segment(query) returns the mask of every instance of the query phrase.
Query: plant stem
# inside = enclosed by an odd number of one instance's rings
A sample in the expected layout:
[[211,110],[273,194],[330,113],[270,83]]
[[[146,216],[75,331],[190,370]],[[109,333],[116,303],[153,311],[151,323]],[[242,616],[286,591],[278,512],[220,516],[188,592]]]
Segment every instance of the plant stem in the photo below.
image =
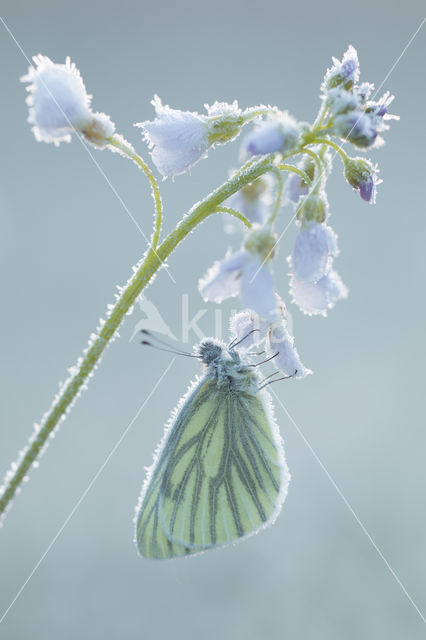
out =
[[282,203],[283,187],[284,185],[282,176],[279,169],[275,166],[272,170],[276,178],[277,184],[277,190],[275,202],[274,206],[268,219],[266,224],[273,224],[275,221],[279,212]]
[[[50,408],[43,417],[39,426],[30,439],[26,447],[20,454],[18,461],[12,465],[6,476],[4,485],[0,490],[0,515],[4,514],[31,467],[46,445],[48,438],[64,419],[80,392],[86,385],[107,346],[114,337],[127,312],[131,309],[137,298],[172,252],[193,229],[210,215],[218,211],[221,205],[228,197],[273,168],[273,154],[251,163],[248,167],[244,167],[234,176],[191,209],[161,244],[151,246],[138,266],[136,271],[122,291],[114,307],[108,312],[106,320],[75,367],[75,371],[65,383]],[[155,199],[156,189],[151,181],[156,205],[156,216],[155,235],[161,226],[161,199]],[[125,153],[141,166],[145,173],[149,176],[144,167],[145,163],[130,150]]]
[[324,138],[320,138],[316,140],[316,144],[328,145],[332,147],[340,156],[343,162],[345,162],[348,158],[348,156],[341,146],[340,146],[336,143],[328,139]]
[[126,141],[120,135],[115,135],[108,139],[109,145],[123,154],[135,162],[144,173],[150,182],[155,207],[154,212],[154,226],[153,235],[151,241],[151,246],[155,249],[158,243],[161,230],[163,212],[161,196],[157,180],[149,167],[141,157],[136,153],[131,144]]
[[306,172],[292,165],[282,164],[278,164],[277,167],[280,171],[289,171],[295,173],[300,176],[307,185],[311,185],[312,181]]
[[226,213],[237,218],[249,229],[252,225],[250,221],[240,212],[235,209],[228,207],[226,207],[218,206],[215,211],[215,213]]

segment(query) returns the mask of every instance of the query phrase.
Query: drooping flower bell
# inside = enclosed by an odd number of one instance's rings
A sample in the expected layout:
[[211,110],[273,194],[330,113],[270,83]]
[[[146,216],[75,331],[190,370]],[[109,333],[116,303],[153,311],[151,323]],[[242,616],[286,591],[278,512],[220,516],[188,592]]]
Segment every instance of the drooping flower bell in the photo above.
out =
[[272,360],[277,368],[281,370],[285,375],[299,378],[303,378],[312,373],[312,371],[304,366],[301,361],[300,357],[294,344],[294,338],[288,332],[283,321],[272,325],[269,330],[267,338],[267,355],[274,356]]
[[246,138],[244,142],[245,147],[248,152],[254,155],[259,155],[277,152],[285,153],[297,148],[299,143],[302,129],[299,123],[290,115],[286,111],[273,114],[259,124]]
[[277,237],[266,227],[254,227],[248,234],[243,246],[239,251],[233,254],[229,254],[221,261],[216,261],[199,282],[199,290],[204,300],[220,303],[227,298],[241,295],[244,306],[255,311],[262,318],[272,317],[277,307],[274,282],[269,263],[273,256]]
[[331,269],[329,272],[316,282],[302,281],[292,276],[290,280],[290,292],[292,296],[292,300],[302,311],[308,315],[327,315],[327,310],[332,308],[337,301],[348,297],[348,290],[337,273]]
[[151,150],[151,157],[157,169],[163,177],[173,176],[183,173],[193,166],[201,159],[206,157],[209,148],[217,144],[223,144],[234,139],[240,132],[241,128],[245,123],[245,118],[238,106],[236,101],[231,104],[220,102],[216,102],[211,106],[206,105],[207,114],[178,110],[162,104],[160,99],[156,94],[152,102],[156,112],[156,118],[152,121],[147,121],[134,125],[143,129],[143,136]]
[[113,135],[115,127],[108,116],[102,113],[93,113],[91,109],[91,96],[87,94],[84,84],[79,72],[68,56],[64,64],[55,64],[47,56],[39,55],[33,58],[36,67],[30,66],[27,74],[22,77],[21,81],[30,83],[27,89],[29,94],[26,101],[29,106],[29,116],[28,121],[33,125],[32,129],[37,140],[54,144],[58,146],[61,142],[70,142],[72,133],[77,132],[83,135],[85,139],[98,148],[104,148],[108,143],[108,139]]

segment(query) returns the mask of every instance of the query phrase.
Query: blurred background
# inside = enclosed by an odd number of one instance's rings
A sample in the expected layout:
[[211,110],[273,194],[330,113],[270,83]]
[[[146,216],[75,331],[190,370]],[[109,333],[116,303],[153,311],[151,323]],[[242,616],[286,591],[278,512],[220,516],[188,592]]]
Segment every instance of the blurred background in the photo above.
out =
[[[425,638],[426,626],[282,408],[275,406],[293,479],[288,496],[276,525],[243,543],[187,560],[160,562],[138,559],[133,542],[133,511],[144,475],[167,418],[199,365],[185,358],[176,360],[0,625],[0,638],[20,640],[35,636],[48,640],[123,638],[236,639],[397,640]],[[273,385],[276,393],[420,609],[426,611],[425,562],[426,541],[424,391],[424,233],[424,69],[426,29],[420,31],[383,86],[397,96],[391,110],[402,117],[386,135],[386,146],[370,155],[380,166],[382,179],[376,207],[370,207],[344,182],[338,158],[329,188],[333,227],[338,231],[341,251],[335,266],[351,290],[349,300],[338,303],[326,319],[305,317],[291,304],[295,337],[302,360],[316,372],[309,379]],[[362,79],[381,84],[424,17],[421,0],[399,6],[360,0],[350,11],[339,2],[293,3],[271,0],[150,2],[122,0],[118,3],[2,0],[1,15],[28,57],[40,52],[61,63],[68,54],[81,71],[95,109],[110,114],[118,130],[149,158],[134,123],[154,117],[150,100],[155,92],[173,107],[199,111],[206,102],[237,99],[242,107],[263,103],[277,104],[301,119],[312,121],[318,109],[319,84],[333,54],[340,58],[350,42],[359,50]],[[123,284],[145,249],[145,242],[78,139],[59,148],[36,142],[26,121],[25,89],[18,79],[29,67],[16,43],[0,24],[2,146],[0,189],[1,332],[0,473],[4,473],[40,418],[112,299],[116,284]],[[55,438],[0,530],[0,617],[5,611],[171,360],[169,354],[144,349],[129,339],[143,314],[137,308],[107,353],[98,372]],[[207,308],[198,325],[207,336],[215,330],[215,306],[203,304],[197,292],[197,280],[234,240],[224,235],[222,219],[211,217],[168,261],[175,285],[163,269],[147,294],[177,337],[181,338],[182,294],[187,294],[189,318]],[[162,183],[168,231],[190,206],[227,178],[228,168],[238,163],[238,142],[215,150],[189,174]],[[134,166],[114,153],[92,151],[98,163],[144,231],[150,234],[152,207],[147,183]],[[294,236],[294,228],[282,240],[275,270],[281,292],[288,302],[287,256]],[[283,230],[293,211],[286,207],[279,222]],[[221,307],[226,318],[236,302]],[[199,337],[190,330],[190,343]]]

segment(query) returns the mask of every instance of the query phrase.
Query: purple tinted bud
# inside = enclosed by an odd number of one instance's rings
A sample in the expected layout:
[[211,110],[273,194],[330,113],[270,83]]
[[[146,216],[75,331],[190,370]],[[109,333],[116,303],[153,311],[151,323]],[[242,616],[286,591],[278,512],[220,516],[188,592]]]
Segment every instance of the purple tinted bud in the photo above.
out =
[[378,179],[378,170],[377,165],[373,165],[371,161],[358,157],[353,158],[347,158],[345,161],[344,173],[347,180],[354,189],[359,190],[361,198],[367,202],[375,203],[377,185],[382,181]]
[[357,110],[349,113],[342,114],[336,117],[335,122],[335,127],[336,131],[339,136],[348,140],[357,147],[362,148],[366,148],[372,146],[376,140],[378,133],[375,124],[375,118],[364,112]]
[[358,68],[358,63],[357,59],[352,58],[346,60],[342,63],[340,71],[344,78],[347,78],[356,72]]
[[376,116],[382,117],[387,113],[387,109],[386,105],[380,105],[380,106],[376,113],[378,115]]
[[245,146],[246,150],[254,155],[274,153],[279,151],[283,153],[292,150],[298,145],[301,132],[301,128],[298,122],[290,115],[286,112],[281,112],[275,114],[259,124],[247,137],[245,141]]
[[369,176],[369,177],[366,182],[362,182],[359,187],[360,195],[362,199],[368,202],[371,202],[373,194],[374,186],[374,182],[372,176]]
[[284,144],[284,137],[281,131],[275,126],[271,124],[267,124],[252,135],[247,144],[246,150],[253,155],[273,153],[281,150]]

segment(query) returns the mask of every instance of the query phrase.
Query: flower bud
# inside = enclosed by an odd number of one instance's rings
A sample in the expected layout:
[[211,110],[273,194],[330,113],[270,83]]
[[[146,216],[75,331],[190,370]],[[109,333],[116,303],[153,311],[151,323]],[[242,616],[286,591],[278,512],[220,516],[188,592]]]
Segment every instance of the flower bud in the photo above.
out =
[[278,114],[274,114],[264,121],[247,136],[245,143],[246,148],[248,152],[254,155],[267,154],[277,152],[286,153],[297,147],[300,140],[301,128],[298,122],[286,112]]
[[231,104],[216,101],[212,106],[206,105],[208,125],[208,139],[209,145],[220,144],[224,144],[234,139],[238,136],[245,121],[236,101]]
[[304,226],[312,222],[322,223],[326,220],[328,213],[328,203],[325,195],[323,192],[319,193],[312,192],[303,198],[297,210],[297,217],[300,222]]
[[378,169],[370,161],[359,157],[347,158],[344,164],[344,174],[347,181],[355,190],[359,190],[361,198],[367,202],[374,204],[376,197],[376,186],[382,181],[377,178]]
[[276,234],[271,231],[269,227],[263,227],[256,225],[249,232],[244,243],[244,247],[252,254],[256,255],[261,258],[262,261],[268,260],[274,257],[277,240]]
[[360,72],[357,51],[351,44],[344,54],[341,62],[337,59],[333,57],[333,66],[327,70],[323,83],[323,89],[326,90],[341,86],[348,90],[358,81]]

